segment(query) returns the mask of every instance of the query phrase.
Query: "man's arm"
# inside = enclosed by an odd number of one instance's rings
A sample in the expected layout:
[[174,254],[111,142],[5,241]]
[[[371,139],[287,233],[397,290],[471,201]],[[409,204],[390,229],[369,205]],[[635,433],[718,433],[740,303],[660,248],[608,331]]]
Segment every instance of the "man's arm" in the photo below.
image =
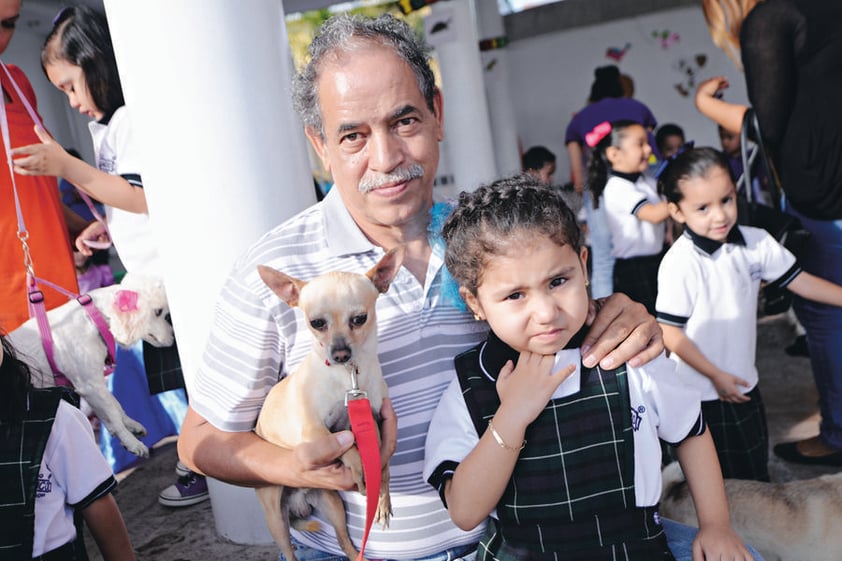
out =
[[592,367],[598,363],[602,368],[611,369],[625,362],[634,367],[640,366],[655,358],[664,350],[663,337],[660,326],[643,305],[633,301],[626,294],[616,293],[608,297],[593,301],[588,318],[590,329],[582,345],[583,363],[586,367]]
[[[262,439],[253,432],[231,432],[218,429],[189,406],[178,441],[179,457],[190,469],[236,485],[257,487],[269,484],[275,484],[299,487],[345,490],[355,489],[355,484],[350,470],[338,462],[338,458],[354,444],[354,437],[350,431],[340,431],[325,438],[302,444],[291,450],[279,447]],[[382,438],[381,457],[383,463],[388,462],[396,447],[397,431],[397,419],[390,401],[385,399],[381,408],[381,434]]]

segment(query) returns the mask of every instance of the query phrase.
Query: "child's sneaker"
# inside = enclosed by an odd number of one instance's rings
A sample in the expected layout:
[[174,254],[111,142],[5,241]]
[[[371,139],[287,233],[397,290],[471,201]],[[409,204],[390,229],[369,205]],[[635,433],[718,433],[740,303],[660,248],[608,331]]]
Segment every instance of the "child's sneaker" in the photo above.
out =
[[178,477],[188,476],[191,472],[189,468],[179,460],[175,468],[175,472]]
[[176,483],[168,487],[161,492],[158,499],[160,504],[170,507],[181,507],[193,505],[203,501],[209,498],[206,478],[199,474],[188,471],[188,474],[180,477]]

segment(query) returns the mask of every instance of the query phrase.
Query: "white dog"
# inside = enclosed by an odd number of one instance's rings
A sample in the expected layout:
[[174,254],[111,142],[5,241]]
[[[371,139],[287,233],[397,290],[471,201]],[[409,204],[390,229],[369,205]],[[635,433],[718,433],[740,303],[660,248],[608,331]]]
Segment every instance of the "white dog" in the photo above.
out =
[[[109,432],[117,437],[128,451],[140,457],[148,457],[149,450],[136,436],[145,436],[146,430],[141,424],[127,416],[119,403],[108,390],[103,372],[107,348],[97,328],[81,305],[74,299],[47,312],[53,339],[53,353],[56,366],[69,379],[77,393],[86,400]],[[173,329],[167,318],[169,310],[163,284],[158,280],[138,275],[127,274],[121,284],[96,289],[89,292],[92,302],[105,318],[116,343],[125,347],[131,347],[142,339],[155,346],[164,347],[172,345],[174,341]],[[43,348],[41,336],[36,320],[32,318],[9,334],[9,340],[17,350],[20,358],[32,367],[33,385],[37,387],[55,386],[53,374]]]
[[[748,480],[726,479],[725,484],[732,526],[745,541],[757,549],[767,561],[839,561],[842,557],[842,533],[839,528],[839,522],[842,518],[842,472],[813,478],[782,483],[768,483]],[[687,524],[697,525],[694,507],[679,465],[675,462],[665,468],[663,474],[663,490],[660,507],[662,516]]]

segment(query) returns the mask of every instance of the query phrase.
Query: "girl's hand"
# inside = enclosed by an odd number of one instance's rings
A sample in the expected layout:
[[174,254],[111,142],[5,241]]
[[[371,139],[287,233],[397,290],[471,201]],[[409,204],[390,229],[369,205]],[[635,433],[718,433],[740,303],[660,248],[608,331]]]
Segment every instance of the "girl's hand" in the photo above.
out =
[[54,140],[48,132],[36,125],[35,131],[41,143],[16,148],[11,151],[15,172],[22,175],[33,175],[64,176],[64,163],[72,156],[65,151],[63,147]]
[[718,560],[753,561],[753,557],[748,550],[743,541],[728,523],[720,526],[703,525],[694,540],[692,548],[693,561]]
[[716,76],[700,83],[696,90],[695,99],[696,104],[698,107],[700,101],[704,102],[705,98],[716,97],[717,93],[728,88],[729,84],[728,80],[723,76]]
[[731,403],[744,403],[750,401],[750,398],[748,397],[739,390],[738,386],[749,387],[749,383],[739,377],[723,371],[720,371],[716,376],[711,379],[715,386],[720,400]]
[[79,235],[75,240],[75,246],[82,255],[90,257],[93,253],[93,249],[102,247],[105,244],[110,242],[105,225],[98,221],[94,221],[87,226]]
[[522,352],[515,367],[510,360],[501,369],[496,385],[497,392],[501,402],[501,406],[518,416],[521,423],[525,426],[532,422],[546,406],[557,387],[577,369],[575,364],[568,365],[557,372],[552,372],[555,360],[554,355],[540,355],[528,352]]

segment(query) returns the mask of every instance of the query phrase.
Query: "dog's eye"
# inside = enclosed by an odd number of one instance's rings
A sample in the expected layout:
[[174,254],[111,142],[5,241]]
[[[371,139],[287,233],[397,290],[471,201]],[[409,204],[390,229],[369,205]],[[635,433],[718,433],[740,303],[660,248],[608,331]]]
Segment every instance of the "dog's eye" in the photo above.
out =
[[354,316],[350,319],[350,323],[352,327],[359,327],[363,325],[367,322],[367,314],[361,314]]
[[164,310],[162,309],[155,309],[154,313],[156,317],[160,317],[162,314]]
[[323,331],[327,329],[327,320],[319,318],[318,319],[314,319],[310,321],[310,326],[314,329],[318,331]]

